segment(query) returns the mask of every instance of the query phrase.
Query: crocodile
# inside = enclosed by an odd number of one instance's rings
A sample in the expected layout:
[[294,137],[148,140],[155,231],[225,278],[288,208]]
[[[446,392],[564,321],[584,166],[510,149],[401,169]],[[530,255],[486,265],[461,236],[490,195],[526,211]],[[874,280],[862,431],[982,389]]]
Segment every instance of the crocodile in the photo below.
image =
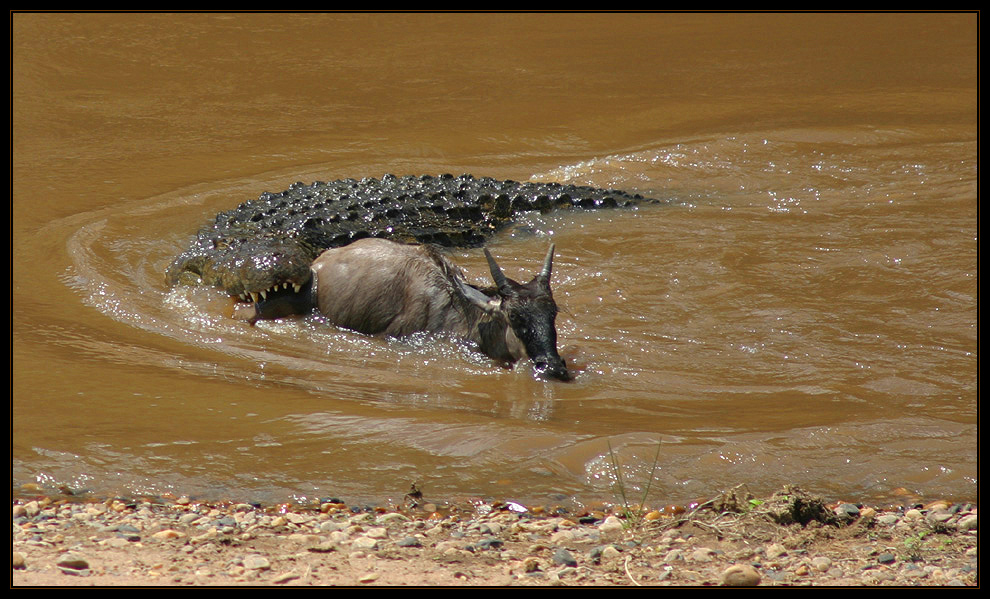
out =
[[309,288],[312,261],[324,250],[345,245],[360,238],[377,237],[406,242],[454,247],[477,247],[511,222],[514,216],[527,211],[548,212],[560,207],[602,208],[661,202],[637,193],[556,183],[521,182],[466,175],[406,176],[385,175],[381,178],[348,179],[308,184],[296,182],[280,193],[263,192],[258,198],[221,213],[199,231],[189,248],[176,257],[166,270],[166,281],[170,286],[185,281],[217,287],[242,300],[257,302],[275,294],[291,297]]

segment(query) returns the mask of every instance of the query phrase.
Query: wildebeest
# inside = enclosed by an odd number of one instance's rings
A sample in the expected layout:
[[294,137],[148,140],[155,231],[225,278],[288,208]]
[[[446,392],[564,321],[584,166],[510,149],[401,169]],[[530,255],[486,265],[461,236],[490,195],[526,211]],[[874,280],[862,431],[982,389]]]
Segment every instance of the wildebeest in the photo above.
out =
[[[550,286],[554,246],[550,246],[540,272],[527,283],[519,283],[506,277],[486,248],[485,253],[495,286],[483,289],[468,284],[462,272],[437,247],[429,245],[408,245],[377,238],[366,238],[343,247],[326,250],[312,264],[311,290],[294,296],[304,297],[335,325],[366,334],[400,338],[417,332],[444,333],[470,340],[485,354],[497,360],[511,364],[528,355],[538,376],[567,381],[572,377],[557,350],[555,320],[558,311]],[[272,318],[303,311],[298,303],[286,304],[274,297],[254,304],[254,310],[247,309],[237,316],[246,319]]]

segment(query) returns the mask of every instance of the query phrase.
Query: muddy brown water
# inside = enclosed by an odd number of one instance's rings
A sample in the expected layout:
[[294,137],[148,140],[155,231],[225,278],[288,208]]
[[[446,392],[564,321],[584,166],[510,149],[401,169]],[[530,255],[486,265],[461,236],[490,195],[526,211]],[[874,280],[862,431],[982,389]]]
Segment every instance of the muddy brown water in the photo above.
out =
[[[743,482],[758,493],[789,483],[850,500],[895,497],[899,487],[923,497],[977,497],[978,239],[977,18],[975,14],[638,14],[627,15],[14,14],[12,18],[11,483],[107,494],[177,493],[219,499],[278,501],[334,496],[350,502],[398,500],[415,481],[429,498],[504,498],[532,504],[614,497],[610,445],[633,496],[648,477],[659,445],[653,501],[686,502]],[[510,277],[533,270],[553,240],[561,352],[578,374],[573,384],[535,381],[527,364],[506,371],[450,338],[380,341],[332,328],[314,317],[248,326],[230,319],[231,301],[209,289],[164,286],[163,269],[214,213],[299,180],[448,172],[616,187],[672,200],[670,206],[529,216],[489,244]],[[488,277],[479,249],[452,252],[474,282]]]

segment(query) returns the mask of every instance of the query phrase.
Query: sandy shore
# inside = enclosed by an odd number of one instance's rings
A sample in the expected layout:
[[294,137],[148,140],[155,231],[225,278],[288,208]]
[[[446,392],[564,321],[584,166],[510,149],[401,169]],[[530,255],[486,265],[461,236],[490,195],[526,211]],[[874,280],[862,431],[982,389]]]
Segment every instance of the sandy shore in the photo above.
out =
[[13,501],[12,586],[99,585],[229,585],[402,585],[573,586],[604,585],[933,585],[966,586],[978,584],[977,506],[941,501],[892,509],[832,502],[787,488],[769,498],[753,498],[734,491],[688,510],[639,510],[632,513],[535,514],[512,504],[437,505],[427,504],[365,511],[332,502],[309,506],[198,503],[187,499],[109,499],[99,502],[40,495],[24,497]]

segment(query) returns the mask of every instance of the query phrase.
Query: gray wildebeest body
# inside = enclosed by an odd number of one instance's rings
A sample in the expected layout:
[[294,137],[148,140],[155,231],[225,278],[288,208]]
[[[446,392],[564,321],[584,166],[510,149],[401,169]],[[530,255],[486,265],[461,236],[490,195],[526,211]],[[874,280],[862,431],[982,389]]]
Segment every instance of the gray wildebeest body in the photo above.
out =
[[[571,377],[564,360],[557,353],[555,320],[557,311],[550,286],[554,245],[550,246],[541,271],[526,284],[507,279],[486,248],[485,252],[495,286],[484,290],[468,284],[462,272],[433,245],[408,245],[376,238],[366,238],[346,246],[325,251],[312,264],[312,287],[305,296],[332,324],[369,335],[400,337],[418,332],[443,333],[471,340],[484,354],[509,364],[528,356],[533,362],[535,372],[542,377],[568,381]],[[274,298],[255,303],[253,311],[239,316],[253,321],[261,318],[273,318],[300,311],[301,305],[286,306]]]

